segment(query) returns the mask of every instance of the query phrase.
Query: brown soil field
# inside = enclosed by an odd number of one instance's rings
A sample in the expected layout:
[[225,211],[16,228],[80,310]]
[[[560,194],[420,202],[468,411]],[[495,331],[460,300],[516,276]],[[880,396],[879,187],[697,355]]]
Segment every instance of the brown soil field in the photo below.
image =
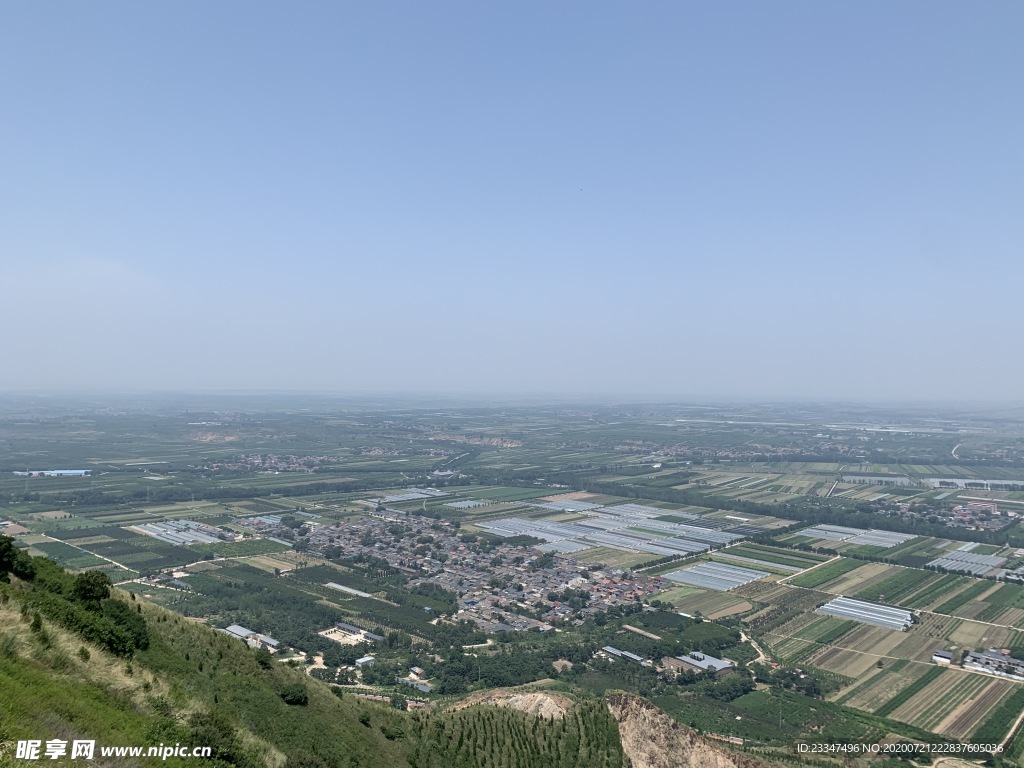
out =
[[594,498],[594,494],[582,491],[578,492],[573,492],[542,497],[540,501],[550,502],[574,500],[585,501]]
[[927,672],[925,665],[912,664],[897,672],[889,672],[885,670],[878,670],[872,675],[867,675],[873,682],[845,703],[849,706],[871,712],[878,709]]
[[907,636],[903,633],[872,626],[864,625],[849,632],[840,640],[841,646],[827,646],[816,652],[807,658],[807,663],[820,668],[856,678],[863,675],[876,665],[879,658],[893,656],[892,652]]
[[892,655],[912,660],[930,662],[934,650],[946,647],[944,641],[916,631],[907,632],[906,637],[892,650]]
[[940,724],[962,707],[970,703],[987,688],[992,679],[976,674],[965,673],[961,670],[953,669],[944,678],[944,687],[940,689],[930,688],[931,695],[942,694],[940,698],[929,701],[918,697],[918,702],[926,708],[915,721],[916,726],[937,732]]
[[244,558],[244,562],[266,571],[272,572],[276,569],[283,571],[289,571],[295,569],[295,563],[282,559],[278,559],[269,555],[261,555]]
[[753,607],[749,602],[743,601],[733,606],[708,614],[708,618],[714,620],[746,612],[752,609]]
[[[702,594],[695,594],[691,596],[685,596],[673,601],[673,605],[685,612],[693,614],[697,612],[709,617],[724,611],[735,613],[752,609],[751,603],[726,593],[714,591],[709,591]],[[746,606],[738,611],[734,610],[739,606]],[[731,613],[725,613],[721,615],[731,615]]]
[[945,669],[936,679],[889,715],[893,719],[908,723],[915,724],[926,718],[935,708],[937,703],[962,681],[966,674],[962,670],[952,669]]
[[915,628],[915,632],[921,633],[937,639],[946,639],[962,624],[962,620],[960,619],[939,614],[931,614],[925,613],[921,615],[920,622]]
[[1008,681],[998,680],[992,680],[980,694],[975,694],[956,708],[953,713],[935,728],[936,732],[960,739],[966,738],[982,723],[985,718],[1014,688],[1013,684]]
[[1024,609],[1016,608],[1008,608],[999,614],[993,621],[996,623],[1010,625],[1020,627],[1024,627]]
[[949,640],[960,648],[975,648],[980,646],[993,647],[1003,647],[1021,642],[1022,638],[1020,633],[1008,628],[995,626],[975,621],[966,620],[962,622],[950,636]]

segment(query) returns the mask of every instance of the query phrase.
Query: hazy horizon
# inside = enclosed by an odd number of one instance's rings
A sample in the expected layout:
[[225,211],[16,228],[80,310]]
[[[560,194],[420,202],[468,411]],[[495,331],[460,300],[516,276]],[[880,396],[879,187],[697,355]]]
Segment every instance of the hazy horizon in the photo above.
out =
[[1019,353],[1024,107],[1013,95],[1024,61],[1019,39],[1024,7],[1017,3],[777,4],[439,4],[237,3],[154,6],[107,3],[8,6],[0,10],[5,185],[0,186],[0,320],[8,332],[0,392],[284,392],[487,397],[864,402],[1019,403],[1024,364]]

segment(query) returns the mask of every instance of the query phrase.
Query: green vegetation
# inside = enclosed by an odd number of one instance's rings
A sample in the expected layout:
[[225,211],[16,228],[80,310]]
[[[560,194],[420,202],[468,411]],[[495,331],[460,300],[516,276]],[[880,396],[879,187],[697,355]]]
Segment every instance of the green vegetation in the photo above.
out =
[[564,719],[547,720],[504,709],[476,707],[454,713],[446,717],[414,718],[413,727],[418,744],[409,763],[417,768],[477,768],[481,766],[514,766],[518,768],[574,768],[581,766],[600,768],[626,768],[627,762],[622,750],[616,725],[602,702],[587,701],[577,705]]
[[856,598],[868,601],[884,602],[890,604],[897,605],[902,597],[907,595],[919,588],[926,582],[935,577],[929,572],[906,568],[900,570],[877,584],[863,588],[855,593]]
[[934,608],[934,612],[942,614],[952,614],[956,609],[961,607],[993,587],[992,583],[984,580],[976,580],[973,584]]
[[841,558],[817,567],[807,573],[795,577],[789,581],[795,586],[807,588],[814,588],[833,580],[862,566],[863,563],[853,559]]

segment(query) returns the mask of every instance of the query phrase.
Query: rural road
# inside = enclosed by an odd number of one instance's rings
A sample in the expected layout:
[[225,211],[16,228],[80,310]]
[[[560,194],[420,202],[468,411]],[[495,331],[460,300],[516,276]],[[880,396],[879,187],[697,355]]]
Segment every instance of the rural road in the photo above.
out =
[[1022,711],[1004,738],[999,744],[1000,748],[1004,748],[1007,743],[1017,731],[1024,719],[1024,711]]
[[953,458],[959,460],[959,458],[957,455],[957,451],[962,445],[962,443],[958,443],[951,451],[951,454]]
[[769,660],[767,656],[759,644],[751,638],[746,635],[741,629],[740,632],[741,641],[749,642],[758,654],[756,662],[761,663],[767,663]]

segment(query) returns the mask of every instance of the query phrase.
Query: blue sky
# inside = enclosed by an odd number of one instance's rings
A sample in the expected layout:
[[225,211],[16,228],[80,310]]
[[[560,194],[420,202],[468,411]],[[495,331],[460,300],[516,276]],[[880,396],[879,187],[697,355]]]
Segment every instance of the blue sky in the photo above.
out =
[[7,331],[0,389],[289,389],[709,397],[1020,400],[1024,197],[1024,48],[1019,44],[1024,8],[1017,2],[453,3],[8,3],[0,9],[0,320]]

